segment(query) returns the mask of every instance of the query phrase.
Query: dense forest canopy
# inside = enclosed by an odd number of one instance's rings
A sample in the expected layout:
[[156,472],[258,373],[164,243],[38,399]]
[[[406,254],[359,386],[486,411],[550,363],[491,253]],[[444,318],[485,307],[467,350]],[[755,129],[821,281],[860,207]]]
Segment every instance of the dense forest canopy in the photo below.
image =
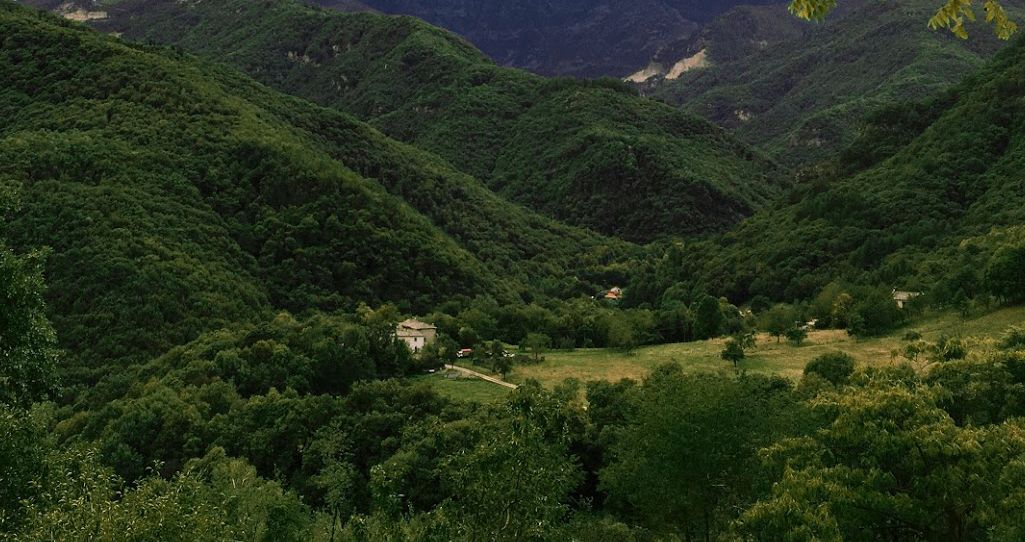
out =
[[460,38],[412,18],[342,13],[288,1],[262,2],[250,0],[210,3],[125,0],[105,6],[107,17],[90,23],[128,38],[171,44],[234,66],[275,88],[354,114],[390,136],[437,154],[504,196],[562,222],[641,243],[668,236],[724,230],[776,198],[789,183],[784,170],[710,123],[665,105],[641,98],[625,84],[607,79],[587,81],[548,79],[498,66]]
[[[0,480],[0,539],[22,540],[639,541],[1019,541],[1025,536],[1025,333],[1021,326],[977,336],[922,337],[910,324],[925,311],[952,308],[962,315],[1025,301],[1025,188],[1020,177],[1021,104],[1025,43],[1017,40],[984,69],[942,94],[877,110],[845,152],[804,172],[779,200],[766,193],[763,209],[725,234],[638,245],[553,221],[501,199],[452,159],[393,139],[348,114],[270,89],[229,67],[167,46],[126,42],[42,11],[0,0]],[[638,97],[616,83],[540,79],[491,67],[478,72],[539,100],[507,119],[513,154],[495,155],[495,170],[518,176],[515,157],[531,157],[597,174],[620,170],[608,157],[655,149],[638,171],[662,168],[733,173],[776,167],[710,124]],[[441,394],[429,372],[457,359],[505,375],[511,364],[543,364],[548,351],[605,346],[627,358],[644,343],[704,340],[722,355],[718,372],[696,372],[688,359],[655,364],[643,378],[542,385],[529,379],[493,402],[462,401]],[[798,351],[811,326],[865,340],[884,333],[898,348],[866,364],[839,350],[816,355],[794,379],[746,370],[745,355],[770,336]],[[387,36],[409,46],[410,35],[377,33],[381,23],[473,51],[447,34],[407,20],[359,16],[365,49]],[[439,340],[415,354],[396,335],[396,323],[412,314],[432,323]],[[277,0],[261,9],[290,9],[337,25],[336,15]],[[566,139],[537,141],[575,121]]]
[[710,290],[741,299],[760,294],[783,300],[808,299],[838,277],[856,278],[871,284],[888,284],[920,291],[935,290],[940,300],[949,299],[959,290],[969,297],[988,293],[1005,295],[985,285],[985,270],[1002,245],[1017,246],[1024,190],[1016,172],[1023,153],[1018,144],[1017,83],[1025,58],[1020,39],[1001,52],[993,63],[948,91],[922,101],[890,105],[869,116],[859,138],[839,156],[808,173],[790,195],[769,212],[760,214],[724,236],[719,245],[692,245],[696,253],[685,260],[701,263],[679,273],[683,276],[705,276]]
[[628,244],[557,224],[506,202],[435,157],[393,141],[348,116],[271,91],[231,71],[159,48],[131,46],[72,24],[21,14],[7,16],[1,77],[4,81],[1,175],[20,186],[20,208],[8,215],[6,235],[16,250],[50,247],[48,263],[49,304],[63,344],[87,367],[139,361],[232,321],[250,321],[274,310],[355,310],[357,303],[395,303],[404,310],[424,312],[447,301],[486,295],[505,304],[542,290],[562,299],[595,289],[587,280],[608,265],[638,252]]

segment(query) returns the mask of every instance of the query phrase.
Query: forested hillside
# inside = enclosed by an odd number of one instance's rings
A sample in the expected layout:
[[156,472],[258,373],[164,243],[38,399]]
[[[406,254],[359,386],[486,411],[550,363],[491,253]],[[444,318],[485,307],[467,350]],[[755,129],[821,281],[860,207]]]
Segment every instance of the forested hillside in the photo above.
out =
[[[960,40],[944,30],[933,31],[924,24],[940,5],[932,0],[911,0],[895,2],[851,0],[840,3],[840,8],[818,24],[778,19],[769,7],[747,11],[748,17],[738,17],[736,10],[705,28],[706,37],[692,45],[691,54],[699,47],[708,49],[712,66],[687,72],[674,80],[658,80],[647,93],[714,121],[732,130],[739,138],[762,149],[789,166],[807,166],[830,157],[854,140],[863,117],[874,109],[896,101],[919,100],[946,88],[980,67],[1003,45],[984,24],[974,25],[971,40]],[[765,47],[741,56],[721,55],[723,60],[716,60],[718,42],[730,44],[740,37],[760,32],[776,35],[766,39]],[[1025,4],[1014,0],[1003,3],[1012,15],[1025,13]],[[732,37],[716,38],[714,31],[725,23],[732,32]]]
[[441,303],[486,294],[504,302],[521,302],[543,279],[561,285],[546,288],[547,295],[572,296],[595,288],[573,275],[629,256],[630,246],[557,224],[502,201],[472,179],[431,156],[391,140],[346,115],[274,92],[232,71],[160,48],[131,46],[80,27],[6,6],[3,24],[0,177],[20,189],[18,210],[7,217],[6,235],[15,250],[47,248],[48,301],[55,326],[73,364],[100,370],[142,360],[227,323],[253,321],[273,310],[353,310],[360,301],[372,305],[390,302],[407,311],[425,312]]
[[[163,46],[129,44],[45,12],[0,0],[0,523],[0,540],[34,541],[285,542],[807,541],[1018,542],[1025,539],[1025,330],[1018,325],[977,336],[938,336],[916,326],[916,308],[897,309],[890,285],[928,292],[907,301],[961,309],[1025,302],[1025,186],[1022,179],[1025,40],[1018,40],[979,73],[937,97],[878,110],[843,154],[806,172],[785,199],[721,236],[638,247],[559,224],[507,203],[440,158],[391,139],[346,114],[273,91],[226,66]],[[699,373],[674,358],[637,380],[579,382],[575,377],[546,388],[531,380],[486,404],[442,397],[430,372],[469,346],[475,363],[499,364],[518,343],[517,363],[541,364],[553,337],[561,349],[609,344],[626,356],[641,342],[710,338],[704,349],[725,346],[716,373]],[[845,352],[829,351],[811,358],[795,381],[745,370],[743,350],[757,348],[754,325],[796,350],[808,336],[789,332],[820,308],[859,339],[881,314],[908,327],[885,339],[899,347],[861,365]],[[609,83],[547,82],[494,72],[496,79],[548,88],[563,102],[540,102],[514,121],[543,127],[519,137],[542,137],[560,107],[581,107],[573,116],[594,127],[599,106],[618,119],[661,119],[663,110]],[[411,312],[436,325],[439,339],[415,355],[396,334],[396,323]],[[674,121],[728,147],[721,169],[748,151],[706,124],[677,115]],[[574,155],[571,145],[553,140],[515,142],[521,153],[533,144]],[[620,126],[593,139],[625,137],[624,147],[646,138]],[[1019,307],[986,325],[1021,318]],[[958,312],[942,316],[958,329]]]
[[1025,223],[1025,188],[1020,173],[1023,161],[1021,83],[1025,69],[1025,43],[1019,37],[990,64],[952,89],[922,101],[888,105],[870,115],[858,138],[837,157],[804,176],[797,187],[775,207],[748,220],[713,244],[694,244],[678,277],[703,277],[697,281],[735,300],[761,294],[781,300],[807,299],[834,280],[845,279],[935,293],[937,303],[988,295],[1011,299],[1021,296],[1011,284],[1020,284],[1020,271],[1011,271],[1021,246],[1020,224]]
[[561,221],[639,242],[660,237],[725,229],[781,193],[787,179],[778,167],[711,124],[667,106],[638,97],[623,85],[610,81],[550,80],[497,66],[463,40],[414,19],[341,13],[283,0],[186,3],[126,0],[105,6],[109,18],[90,22],[103,30],[121,32],[125,38],[168,43],[238,67],[263,82],[290,93],[355,114],[388,135],[433,152],[505,195]]

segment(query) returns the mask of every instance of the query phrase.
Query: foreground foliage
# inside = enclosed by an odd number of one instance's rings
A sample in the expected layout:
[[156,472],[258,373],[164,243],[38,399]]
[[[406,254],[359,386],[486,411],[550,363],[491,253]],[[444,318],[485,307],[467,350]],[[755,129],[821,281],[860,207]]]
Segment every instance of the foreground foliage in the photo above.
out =
[[[968,35],[964,27],[965,21],[975,22],[976,18],[970,2],[963,0],[948,0],[927,23],[932,28],[946,27],[959,38],[966,39]],[[995,34],[1002,39],[1008,39],[1017,29],[1017,25],[1009,19],[1000,2],[993,0],[987,0],[983,6],[986,14],[985,23],[993,22]],[[810,20],[821,20],[836,4],[835,0],[792,0],[788,7],[791,12],[798,17]]]

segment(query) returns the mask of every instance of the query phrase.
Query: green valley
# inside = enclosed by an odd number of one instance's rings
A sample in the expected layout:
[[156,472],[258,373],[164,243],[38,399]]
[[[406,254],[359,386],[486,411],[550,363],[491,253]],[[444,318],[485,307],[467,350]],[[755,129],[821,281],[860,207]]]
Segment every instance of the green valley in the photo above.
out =
[[[889,334],[861,339],[852,337],[842,330],[828,329],[811,331],[805,341],[798,346],[786,341],[779,342],[766,332],[758,333],[755,347],[747,352],[747,357],[739,365],[739,369],[750,373],[782,376],[797,381],[810,361],[824,354],[839,350],[851,355],[858,365],[883,367],[908,362],[906,358],[892,354],[911,342],[904,338],[910,331],[919,334],[923,340],[934,342],[946,338],[965,339],[980,349],[1009,329],[1025,322],[1025,309],[1014,306],[965,318],[956,313],[941,313],[915,319],[911,325]],[[518,382],[534,379],[553,388],[568,377],[583,381],[602,380],[613,382],[626,378],[641,380],[660,365],[678,363],[688,372],[733,372],[738,369],[720,357],[726,338],[704,341],[646,346],[627,351],[620,349],[581,349],[548,352],[544,363],[519,367],[509,374],[509,381]],[[917,360],[924,365],[928,362],[924,356]]]
[[[659,52],[654,63],[702,52],[711,63],[655,88],[699,91],[683,101],[715,117],[742,96],[759,113],[726,128],[639,94],[620,80],[547,78],[499,66],[460,37],[416,19],[317,7],[291,0],[150,1],[33,0],[0,2],[0,540],[343,542],[756,542],[1018,542],[1025,537],[1025,184],[1020,173],[1025,152],[1025,36],[998,49],[980,27],[968,42],[902,29],[939,5],[842,1],[834,19],[812,30],[769,6],[740,6]],[[437,3],[451,15],[489,22],[569,5],[530,1],[487,13],[486,3]],[[628,22],[628,5],[602,2],[578,7],[600,12],[573,32],[594,31],[595,20]],[[710,0],[666,1],[667,10],[713,14],[725,7]],[[655,27],[631,37],[653,43],[666,37]],[[336,7],[363,12],[361,2],[331,1]]]

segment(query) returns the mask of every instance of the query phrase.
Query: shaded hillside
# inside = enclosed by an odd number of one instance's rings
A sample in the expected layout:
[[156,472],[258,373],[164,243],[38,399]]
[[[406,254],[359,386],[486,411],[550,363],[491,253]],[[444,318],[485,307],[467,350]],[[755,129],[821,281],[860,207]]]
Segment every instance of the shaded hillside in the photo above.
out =
[[378,11],[365,4],[354,0],[321,0],[315,3],[336,10],[348,12],[376,12]]
[[[786,165],[804,166],[829,157],[853,141],[862,118],[876,107],[896,101],[921,99],[954,83],[982,65],[1002,44],[984,24],[973,25],[971,40],[961,41],[945,31],[931,31],[925,23],[937,7],[934,1],[881,2],[869,1],[844,3],[848,9],[829,16],[823,24],[800,24],[802,34],[725,62],[714,62],[712,67],[687,72],[678,79],[655,84],[651,95],[722,124],[748,143],[761,147]],[[775,29],[781,26],[774,16],[754,21],[756,27]],[[1022,13],[1021,1],[1004,3],[1011,12]],[[736,33],[753,32],[740,24]]]
[[[664,46],[658,51],[646,68],[632,75],[628,80],[638,83],[648,82],[642,87],[648,94],[652,88],[673,81],[688,71],[712,67],[739,61],[773,48],[779,44],[794,41],[821,25],[798,18],[789,12],[787,2],[763,5],[738,5],[707,21],[698,32]],[[829,12],[828,19],[833,24],[856,11],[867,3],[876,0],[845,0]]]
[[335,12],[288,1],[262,2],[251,0],[190,4],[128,0],[108,6],[110,18],[92,23],[130,38],[168,43],[230,63],[281,90],[356,114],[390,135],[441,156],[511,198],[568,223],[642,242],[663,236],[724,229],[779,194],[785,182],[783,173],[772,163],[754,153],[717,127],[670,107],[638,97],[624,86],[612,81],[548,80],[519,71],[497,67],[469,44],[440,29],[412,19]]
[[[628,77],[629,81],[640,83],[649,82],[643,87],[647,90],[660,84],[677,79],[687,71],[736,61],[757,53],[779,43],[791,40],[804,34],[812,23],[801,20],[788,12],[784,3],[766,5],[743,5],[735,7],[705,23],[698,32],[666,44],[659,48],[646,66]],[[831,19],[840,16],[852,2],[844,2],[830,14]]]
[[272,91],[235,72],[161,49],[127,45],[74,24],[3,1],[0,5],[0,24],[5,40],[0,52],[0,180],[20,187],[20,209],[9,218],[4,230],[14,248],[52,247],[46,266],[51,315],[71,361],[95,367],[140,360],[232,321],[250,321],[272,310],[352,310],[360,301],[372,305],[388,302],[422,313],[441,303],[483,294],[510,303],[533,282],[571,272],[590,263],[592,251],[608,262],[627,246],[562,226],[507,203],[436,158],[394,141],[348,116]]
[[921,102],[891,105],[872,114],[857,140],[835,160],[809,175],[777,208],[758,214],[724,236],[719,245],[693,245],[692,264],[681,272],[684,277],[689,273],[714,290],[741,299],[760,294],[783,300],[807,298],[837,278],[935,293],[940,302],[948,302],[959,295],[970,297],[994,290],[990,256],[1004,244],[1022,243],[1008,228],[1025,223],[1025,184],[1020,173],[1025,165],[1025,110],[1020,98],[1025,80],[1025,43],[1019,38],[999,54],[994,62],[950,90]]
[[[590,1],[584,0],[526,1],[518,2],[450,0],[369,0],[364,3],[384,13],[413,15],[465,37],[501,65],[520,68],[544,75],[564,75],[582,77],[613,76],[622,77],[637,70],[663,46],[694,33],[701,24],[737,4],[766,4],[776,0],[638,0],[627,2],[616,0]],[[337,0],[306,0],[333,8]]]

